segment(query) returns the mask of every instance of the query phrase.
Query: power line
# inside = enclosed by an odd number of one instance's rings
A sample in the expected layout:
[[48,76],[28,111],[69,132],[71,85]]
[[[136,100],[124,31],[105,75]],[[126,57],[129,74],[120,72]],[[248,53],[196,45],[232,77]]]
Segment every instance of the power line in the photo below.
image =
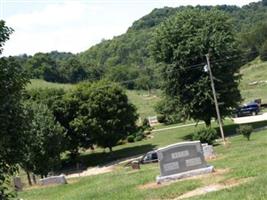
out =
[[[108,84],[104,86],[99,87],[102,88],[103,88],[111,86],[115,83],[123,85],[124,84],[134,82],[138,80],[140,80],[143,78],[141,77],[139,78],[138,78],[122,81],[114,81],[114,83]],[[200,64],[193,65],[187,66],[189,67],[184,67],[184,69],[188,70],[201,69],[201,68],[203,69],[205,64],[208,64],[206,63],[198,63]],[[237,58],[237,56],[231,56],[233,57],[228,57],[227,60],[224,60],[220,59],[214,60],[211,62],[209,63],[215,63],[216,61],[216,64],[220,64],[222,63],[229,62],[229,58]],[[172,69],[168,71],[167,72],[177,71],[181,71],[181,69]],[[239,55],[239,58],[244,58],[239,61],[245,61],[248,59],[244,57],[240,57]],[[222,62],[217,62],[220,61]]]

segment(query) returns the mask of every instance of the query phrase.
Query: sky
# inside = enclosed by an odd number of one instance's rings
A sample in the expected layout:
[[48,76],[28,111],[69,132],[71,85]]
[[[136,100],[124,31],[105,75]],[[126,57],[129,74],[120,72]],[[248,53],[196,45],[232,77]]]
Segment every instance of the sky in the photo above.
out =
[[81,52],[98,43],[104,39],[111,39],[126,32],[133,22],[150,13],[155,8],[161,8],[166,6],[171,7],[177,7],[183,5],[220,5],[224,4],[242,6],[256,0],[163,0],[0,0],[0,19],[6,20],[6,25],[14,29],[14,33],[10,36],[10,40],[5,43],[3,54],[4,56],[26,54],[32,55],[38,52],[49,52],[53,50],[76,53]]

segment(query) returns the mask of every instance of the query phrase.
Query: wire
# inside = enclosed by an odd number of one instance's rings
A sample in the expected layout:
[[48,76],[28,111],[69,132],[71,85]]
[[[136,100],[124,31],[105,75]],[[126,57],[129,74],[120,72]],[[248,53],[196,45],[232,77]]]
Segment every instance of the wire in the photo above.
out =
[[[227,61],[225,60],[219,59],[213,61],[213,64],[216,61],[217,64],[225,63],[225,62],[229,62],[229,58],[242,58],[242,59],[238,61],[242,61],[240,62],[245,61],[248,59],[244,57],[232,56],[233,57],[228,57],[228,60]],[[205,67],[202,65],[207,63],[198,63],[200,64],[192,65],[184,68],[187,70],[199,69]],[[129,80],[116,82],[115,80],[115,83],[123,85],[124,84],[134,82],[138,80],[140,80],[143,78],[141,77],[142,78],[137,78]],[[112,84],[107,84],[98,88],[99,89],[105,88],[114,85],[114,83],[110,83]],[[173,69],[169,71],[166,72],[177,71],[182,70],[180,69]],[[222,62],[218,62],[218,61],[222,61]],[[266,57],[267,59],[267,56]]]

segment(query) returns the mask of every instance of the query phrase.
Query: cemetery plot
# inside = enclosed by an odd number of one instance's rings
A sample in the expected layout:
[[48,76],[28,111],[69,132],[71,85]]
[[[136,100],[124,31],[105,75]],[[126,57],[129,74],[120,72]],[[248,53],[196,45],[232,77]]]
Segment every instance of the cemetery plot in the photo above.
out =
[[201,143],[198,140],[193,142],[185,142],[179,143],[162,148],[157,151],[159,161],[160,169],[160,176],[157,177],[157,184],[165,181],[178,179],[191,176],[207,173],[213,172],[213,166],[208,165],[205,160]]

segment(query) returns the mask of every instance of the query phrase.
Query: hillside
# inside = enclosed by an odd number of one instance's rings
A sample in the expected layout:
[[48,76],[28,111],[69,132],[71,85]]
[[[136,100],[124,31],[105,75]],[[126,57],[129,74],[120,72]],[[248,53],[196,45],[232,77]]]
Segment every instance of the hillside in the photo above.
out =
[[[243,66],[241,69],[242,78],[240,82],[240,89],[242,96],[244,100],[243,102],[249,102],[255,99],[260,98],[267,104],[267,92],[266,94],[267,88],[267,62],[263,62],[258,58],[253,61]],[[130,100],[137,108],[139,115],[143,118],[150,116],[156,115],[154,108],[157,103],[161,99],[161,95],[159,90],[153,90],[151,95],[148,95],[147,90],[127,90],[127,94]],[[26,89],[50,88],[63,88],[67,90],[75,86],[71,84],[64,84],[52,83],[44,81],[45,80],[33,79]]]
[[[154,65],[149,52],[149,45],[152,38],[154,30],[163,22],[168,18],[174,16],[178,11],[194,8],[191,6],[172,8],[167,7],[160,9],[155,9],[149,14],[134,22],[125,34],[115,37],[111,40],[106,40],[90,48],[86,51],[81,53],[78,55],[81,61],[85,63],[89,63],[105,71],[105,70],[123,66],[128,69],[130,68],[142,69],[146,67]],[[252,3],[241,8],[236,6],[230,6],[226,5],[213,7],[211,6],[197,6],[198,9],[208,10],[216,8],[229,14],[232,18],[235,27],[235,31],[239,34],[245,34],[249,32],[258,24],[267,21],[267,7],[263,5],[261,1],[257,3]]]
[[224,5],[220,6],[199,6],[195,7],[189,6],[183,6],[176,8],[167,7],[159,9],[155,9],[147,15],[136,21],[128,28],[127,32],[110,40],[105,40],[83,52],[76,55],[69,53],[60,52],[38,53],[33,56],[24,55],[15,57],[31,75],[31,79],[43,79],[50,82],[65,83],[76,83],[83,80],[95,81],[104,78],[112,81],[121,82],[128,82],[124,84],[128,89],[147,90],[152,88],[157,89],[160,87],[161,76],[159,72],[161,68],[153,60],[150,53],[150,47],[155,31],[161,23],[172,17],[181,11],[193,9],[207,10],[216,9],[223,11],[229,15],[230,19],[233,23],[236,36],[239,41],[240,47],[248,53],[248,57],[251,61],[261,52],[262,45],[267,38],[267,25],[263,26],[267,19],[267,6],[262,2],[257,2],[241,7]]
[[243,99],[244,97],[244,102],[249,102],[255,99],[260,98],[261,98],[264,103],[267,103],[267,92],[266,94],[267,88],[267,62],[264,62],[260,61],[257,57],[257,59],[249,63],[242,67],[241,71],[242,77],[240,84],[240,88]]

